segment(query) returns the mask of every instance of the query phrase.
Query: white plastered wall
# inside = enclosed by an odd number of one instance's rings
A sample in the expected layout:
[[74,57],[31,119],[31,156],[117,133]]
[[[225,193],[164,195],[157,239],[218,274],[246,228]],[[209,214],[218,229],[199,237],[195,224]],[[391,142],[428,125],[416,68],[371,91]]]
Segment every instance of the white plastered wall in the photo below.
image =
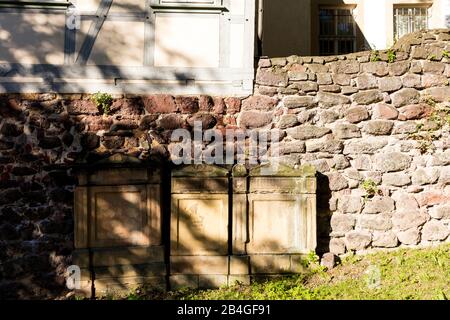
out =
[[65,17],[64,13],[46,14],[41,13],[13,12],[8,13],[2,13],[0,21],[0,63],[46,64],[60,65],[64,63],[64,33]]
[[[0,8],[0,62],[7,64],[1,70],[0,91],[31,91],[63,91],[76,92],[80,91],[143,92],[186,94],[248,95],[253,91],[254,68],[255,0],[182,0],[178,1],[142,0],[113,0],[109,9],[109,3],[98,0],[72,0],[66,5],[62,1],[57,5],[28,5]],[[74,29],[66,25],[66,16],[74,11],[79,18]],[[36,79],[33,84],[27,83],[29,78]],[[37,68],[33,65],[44,65]]]

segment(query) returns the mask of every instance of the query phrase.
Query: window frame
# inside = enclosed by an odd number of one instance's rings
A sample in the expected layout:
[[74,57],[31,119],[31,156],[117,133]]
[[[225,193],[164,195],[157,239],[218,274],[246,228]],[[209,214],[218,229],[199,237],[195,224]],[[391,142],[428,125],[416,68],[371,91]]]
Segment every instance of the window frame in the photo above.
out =
[[398,24],[397,19],[398,15],[396,13],[397,10],[402,9],[425,9],[426,11],[426,30],[428,30],[430,25],[431,11],[432,4],[427,3],[423,4],[415,3],[412,3],[408,4],[395,4],[393,7],[393,15],[392,13],[393,21],[393,37],[394,41],[398,41],[403,36],[412,32],[420,31],[422,29],[418,30],[414,30],[401,36],[399,36],[397,24]]
[[68,0],[0,0],[0,8],[29,8],[27,7],[36,8],[60,8],[65,9],[73,4]]
[[153,9],[224,9],[228,1],[226,0],[150,0],[150,7]]
[[[352,43],[353,49],[350,53],[356,52],[357,42],[357,25],[354,12],[356,6],[334,6],[320,5],[317,12],[318,26],[317,34],[318,38],[318,46],[317,50],[319,55],[323,56],[334,55],[340,55],[346,53],[339,53],[339,40],[350,40]],[[350,12],[350,15],[353,19],[353,35],[349,36],[347,35],[337,35],[338,25],[338,21],[337,17],[339,17],[338,10],[345,10]],[[320,14],[321,10],[333,10],[334,24],[335,35],[321,35],[321,25]],[[325,53],[321,51],[321,40],[329,40],[333,41],[334,48],[333,53]]]

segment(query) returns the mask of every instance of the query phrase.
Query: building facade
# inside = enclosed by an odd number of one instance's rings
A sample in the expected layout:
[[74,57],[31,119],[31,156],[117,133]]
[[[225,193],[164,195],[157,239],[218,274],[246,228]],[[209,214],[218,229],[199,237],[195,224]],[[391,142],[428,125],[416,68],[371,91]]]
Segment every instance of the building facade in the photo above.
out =
[[164,92],[197,94],[205,92],[219,94],[249,94],[252,90],[254,74],[254,51],[255,1],[229,0],[62,0],[5,1],[1,0],[0,8],[0,90],[8,92],[26,91],[89,92],[103,91],[114,92]]
[[263,54],[271,57],[275,56],[300,55],[320,55],[341,54],[371,49],[381,50],[392,46],[397,39],[406,34],[424,29],[447,28],[449,25],[448,18],[450,14],[450,1],[446,0],[300,0],[284,0],[282,7],[278,1],[265,0],[264,5],[264,15]]

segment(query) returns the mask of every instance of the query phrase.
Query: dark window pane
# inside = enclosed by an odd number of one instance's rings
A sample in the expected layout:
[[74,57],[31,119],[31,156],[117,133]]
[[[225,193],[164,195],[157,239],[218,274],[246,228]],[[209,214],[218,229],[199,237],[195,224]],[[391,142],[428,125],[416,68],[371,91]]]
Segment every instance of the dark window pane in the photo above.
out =
[[354,19],[349,10],[340,10],[338,11],[342,13],[337,16],[337,34],[340,35],[354,35]]
[[333,11],[334,10],[325,9],[323,9],[319,11],[320,30],[320,34],[323,35],[334,35],[335,33],[335,17]]
[[344,8],[320,8],[319,13],[319,50],[321,55],[328,55],[354,52],[355,48],[355,23],[352,10]]
[[330,55],[335,53],[334,46],[334,40],[331,40],[323,39],[319,41],[320,47],[320,54],[323,55]]
[[338,43],[338,54],[343,54],[350,53],[354,52],[354,41],[352,40],[339,40]]

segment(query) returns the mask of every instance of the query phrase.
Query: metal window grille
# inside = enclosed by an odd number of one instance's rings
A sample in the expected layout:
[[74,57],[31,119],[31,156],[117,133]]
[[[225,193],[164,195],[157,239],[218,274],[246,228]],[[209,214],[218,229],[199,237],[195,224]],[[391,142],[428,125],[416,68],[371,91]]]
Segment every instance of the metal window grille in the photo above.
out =
[[428,29],[429,13],[429,9],[425,7],[401,7],[397,8],[394,8],[394,37],[396,41],[403,36],[410,33],[417,31],[424,30]]
[[319,8],[319,53],[322,55],[342,54],[354,52],[356,45],[356,24],[354,18],[352,9],[338,8]]

